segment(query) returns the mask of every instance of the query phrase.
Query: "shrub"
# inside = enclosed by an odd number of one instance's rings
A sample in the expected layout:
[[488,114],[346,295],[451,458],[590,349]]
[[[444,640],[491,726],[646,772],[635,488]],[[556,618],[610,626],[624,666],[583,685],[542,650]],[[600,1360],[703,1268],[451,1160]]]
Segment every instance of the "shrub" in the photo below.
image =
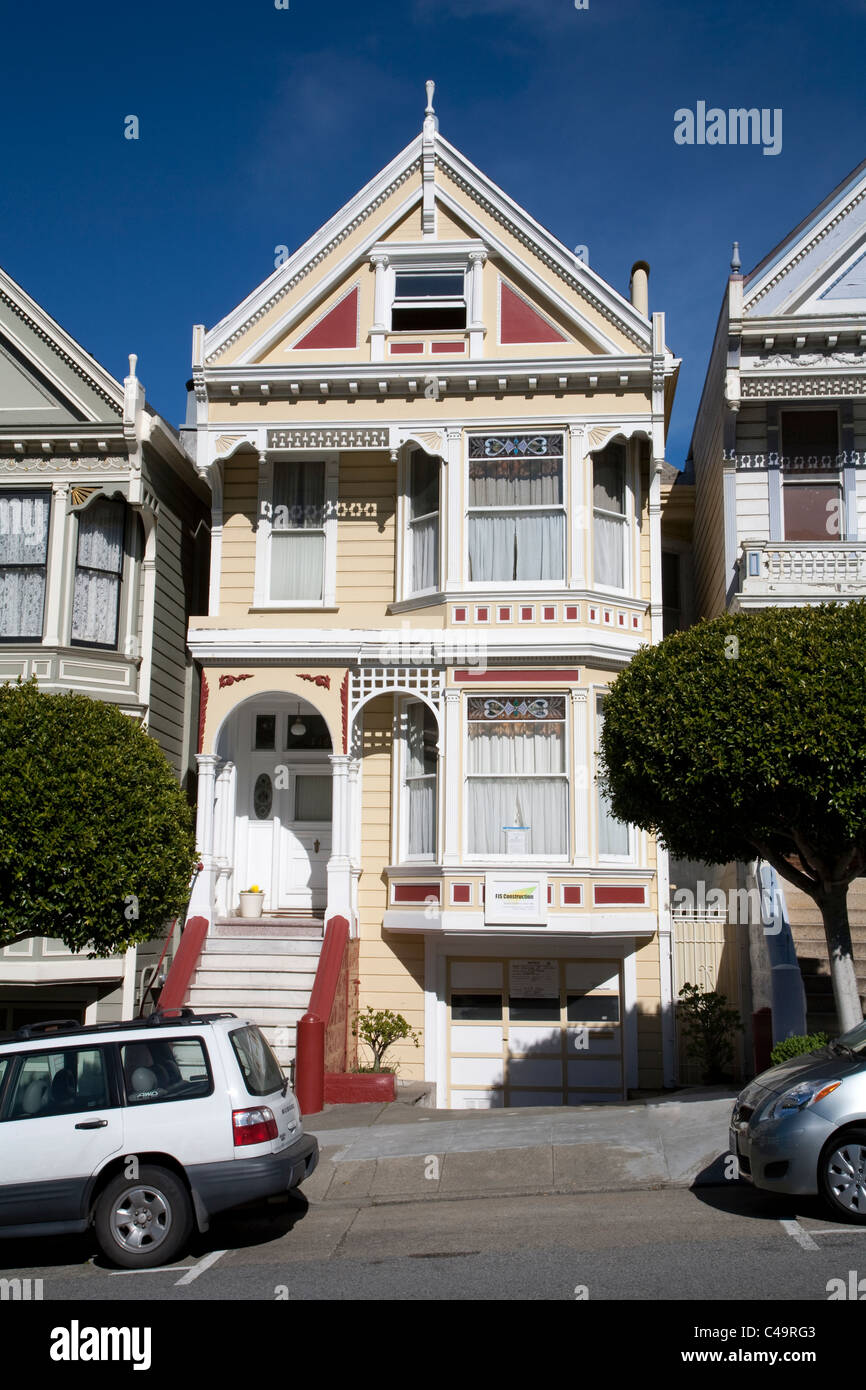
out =
[[410,1029],[408,1022],[404,1017],[389,1010],[374,1010],[372,1005],[368,1005],[365,1012],[356,1015],[353,1025],[352,1033],[368,1046],[373,1055],[372,1072],[391,1070],[382,1067],[382,1061],[385,1053],[395,1042],[408,1038],[416,1047],[420,1044],[418,1035]]
[[698,985],[686,983],[679,992],[679,1016],[688,1055],[697,1059],[702,1064],[704,1084],[712,1084],[728,1079],[728,1070],[733,1058],[733,1045],[732,1034],[743,1027],[738,1010],[728,1006],[726,997],[714,991],[705,991]]
[[819,1032],[814,1034],[804,1035],[794,1035],[776,1043],[771,1052],[771,1065],[776,1066],[791,1058],[817,1050],[826,1046],[829,1041],[829,1035],[824,1032]]

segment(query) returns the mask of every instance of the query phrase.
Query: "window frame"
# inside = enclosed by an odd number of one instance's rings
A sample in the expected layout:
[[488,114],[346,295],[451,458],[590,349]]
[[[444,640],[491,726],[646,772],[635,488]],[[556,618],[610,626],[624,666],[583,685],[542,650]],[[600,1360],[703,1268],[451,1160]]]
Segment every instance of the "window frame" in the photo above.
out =
[[[69,646],[93,650],[119,651],[121,647],[121,623],[123,608],[124,583],[127,576],[130,545],[130,509],[125,498],[101,494],[88,500],[89,504],[73,513],[76,520],[74,544],[74,560],[72,565],[68,618]],[[117,601],[115,615],[115,637],[113,643],[102,643],[74,637],[72,631],[74,615],[75,588],[79,569],[88,573],[113,575],[117,580]],[[99,570],[94,567],[81,565],[79,559],[81,532],[81,518],[86,516],[101,503],[122,507],[123,518],[120,567],[118,571]]]
[[[810,403],[784,404],[780,407],[778,418],[779,442],[779,521],[783,544],[799,545],[843,543],[847,540],[847,494],[844,465],[841,459],[841,444],[843,424],[838,407]],[[835,468],[786,468],[784,462],[786,457],[797,458],[797,453],[787,453],[785,445],[785,419],[805,414],[823,414],[834,417],[836,435]],[[788,537],[785,499],[787,490],[822,485],[835,489],[839,510],[839,530],[835,535],[828,530],[820,537],[793,539]],[[809,456],[807,452],[803,456],[806,461]]]
[[[630,595],[633,587],[634,561],[632,550],[634,535],[634,506],[635,494],[634,471],[635,466],[633,440],[613,435],[601,448],[590,451],[591,468],[590,477],[590,502],[592,518],[591,541],[591,567],[587,576],[593,592],[621,596]],[[596,580],[596,519],[599,515],[608,521],[616,521],[623,530],[623,586],[608,585]],[[595,467],[596,457],[603,454],[613,445],[621,446],[623,453],[623,512],[615,513],[595,505]]]
[[[254,610],[269,611],[320,610],[335,607],[337,550],[337,504],[339,473],[339,454],[332,451],[278,451],[267,455],[265,465],[259,469],[253,606]],[[318,599],[271,599],[272,550],[274,498],[274,465],[278,460],[296,463],[317,462],[324,465],[323,574],[322,597]]]
[[[574,798],[575,780],[573,763],[572,730],[568,692],[563,690],[541,691],[511,688],[507,691],[472,691],[463,693],[461,716],[462,738],[462,801],[463,842],[462,861],[468,865],[491,863],[497,866],[516,863],[515,859],[504,851],[500,853],[474,853],[469,850],[469,829],[468,808],[470,780],[484,778],[492,774],[469,773],[469,724],[469,698],[487,698],[494,699],[517,698],[528,700],[558,696],[564,700],[563,724],[563,772],[554,774],[520,774],[528,780],[564,781],[566,786],[565,804],[566,808],[565,847],[562,853],[528,853],[519,860],[520,865],[536,866],[548,863],[558,865],[572,862],[570,848],[575,827],[575,811]],[[500,774],[504,777],[513,777],[513,774]]]
[[40,631],[39,635],[0,636],[0,646],[23,645],[36,646],[44,642],[49,593],[49,572],[52,544],[52,532],[56,522],[56,512],[54,492],[52,488],[0,488],[0,498],[15,498],[44,497],[48,499],[48,522],[46,530],[44,559],[41,566],[20,564],[0,564],[0,570],[25,569],[41,569],[43,582],[42,589],[42,607]]
[[[570,437],[567,426],[541,425],[532,429],[521,428],[500,430],[492,429],[464,431],[463,570],[466,579],[460,587],[470,592],[510,594],[525,592],[544,592],[568,586],[570,561],[569,551],[570,479],[569,455]],[[559,457],[561,469],[561,502],[557,504],[532,504],[489,507],[473,506],[470,502],[470,441],[475,438],[494,438],[503,435],[527,438],[544,435],[559,435],[562,439],[561,455],[532,455],[523,457],[550,458]],[[477,580],[470,578],[470,518],[474,513],[491,514],[530,515],[537,513],[560,513],[563,518],[562,565],[560,577],[546,579]]]
[[[436,714],[424,700],[408,696],[400,700],[395,713],[395,746],[397,750],[395,800],[397,806],[396,829],[397,862],[409,864],[434,864],[439,862],[439,849],[440,829],[439,822],[442,792],[441,761],[438,745],[441,738]],[[437,749],[436,766],[432,774],[420,774],[411,780],[425,780],[432,777],[434,788],[433,845],[432,851],[419,854],[409,854],[409,802],[407,769],[409,761],[408,734],[408,710],[414,705],[418,705],[430,714],[437,729]]]
[[634,826],[630,823],[626,823],[627,839],[627,851],[623,854],[602,853],[600,832],[601,824],[601,790],[598,781],[600,744],[603,721],[602,707],[609,687],[594,687],[594,716],[593,761],[594,815],[596,862],[600,865],[632,865],[635,861],[636,843]]
[[[398,561],[401,577],[399,583],[399,600],[404,601],[426,598],[442,592],[443,551],[443,485],[445,476],[442,457],[428,452],[420,446],[413,446],[402,462],[402,475],[399,480],[398,492],[402,514],[400,526],[402,545]],[[417,523],[430,520],[434,515],[437,519],[436,580],[433,586],[423,589],[413,588],[414,566],[414,528]],[[434,512],[425,513],[416,517],[412,517],[412,464],[415,454],[430,457],[438,467],[438,509]]]
[[[450,263],[431,263],[429,259],[420,259],[415,263],[402,260],[391,268],[391,278],[388,297],[388,333],[392,335],[409,334],[445,333],[462,334],[468,330],[469,320],[469,287],[467,282],[470,272],[467,264],[458,257]],[[459,275],[463,282],[463,290],[461,295],[399,296],[397,290],[399,276],[429,277]],[[450,309],[460,307],[464,309],[463,324],[440,327],[395,327],[394,322],[394,311],[405,309]]]

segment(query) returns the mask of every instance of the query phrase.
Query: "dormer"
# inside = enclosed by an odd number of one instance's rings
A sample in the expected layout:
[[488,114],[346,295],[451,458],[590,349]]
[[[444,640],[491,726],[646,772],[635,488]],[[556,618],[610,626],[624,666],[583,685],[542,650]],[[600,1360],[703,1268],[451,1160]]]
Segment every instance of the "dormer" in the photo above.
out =
[[430,355],[481,357],[484,339],[482,270],[488,250],[479,238],[458,241],[380,242],[371,249],[369,260],[375,271],[374,320],[370,330],[371,360],[380,362],[403,356]]

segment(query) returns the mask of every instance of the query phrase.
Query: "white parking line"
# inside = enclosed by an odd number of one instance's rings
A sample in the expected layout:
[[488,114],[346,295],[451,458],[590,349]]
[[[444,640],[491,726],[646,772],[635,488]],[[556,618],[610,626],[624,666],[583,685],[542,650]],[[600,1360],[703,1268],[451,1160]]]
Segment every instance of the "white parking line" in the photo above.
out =
[[797,1220],[780,1220],[780,1224],[785,1231],[804,1249],[815,1251],[820,1248],[807,1231],[802,1228]]
[[176,1282],[176,1286],[187,1285],[191,1283],[210,1268],[219,1258],[227,1252],[223,1250],[211,1251],[193,1266]]
[[840,1227],[813,1229],[811,1235],[858,1234],[862,1234],[866,1235],[866,1227],[850,1225]]
[[147,1269],[133,1270],[117,1270],[109,1271],[110,1276],[160,1273],[165,1272],[178,1272],[182,1270],[191,1270],[195,1266],[187,1266],[171,1265],[173,1266],[156,1267]]

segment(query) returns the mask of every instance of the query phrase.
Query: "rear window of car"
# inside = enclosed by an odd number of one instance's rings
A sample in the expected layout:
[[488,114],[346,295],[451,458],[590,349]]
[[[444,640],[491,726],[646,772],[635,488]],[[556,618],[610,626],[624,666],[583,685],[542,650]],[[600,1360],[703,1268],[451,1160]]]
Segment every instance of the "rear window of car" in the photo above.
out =
[[246,1088],[251,1095],[260,1096],[282,1090],[285,1083],[285,1077],[266,1039],[259,1029],[254,1025],[233,1030],[229,1036]]
[[206,1049],[201,1038],[148,1038],[124,1043],[120,1049],[124,1085],[127,1105],[137,1105],[193,1099],[211,1094],[213,1086]]

